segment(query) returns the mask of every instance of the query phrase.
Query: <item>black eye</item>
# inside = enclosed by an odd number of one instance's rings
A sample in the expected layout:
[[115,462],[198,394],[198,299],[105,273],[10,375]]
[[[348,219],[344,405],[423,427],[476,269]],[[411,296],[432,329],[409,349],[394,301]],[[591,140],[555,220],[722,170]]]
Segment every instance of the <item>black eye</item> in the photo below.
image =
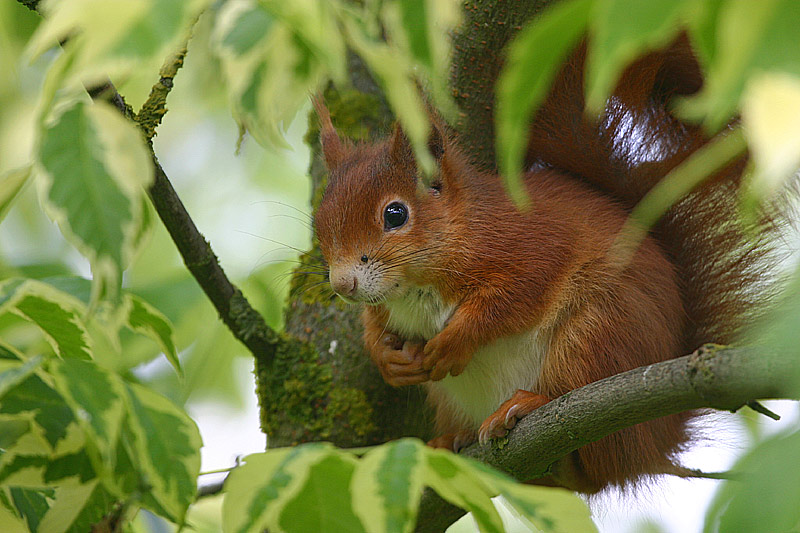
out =
[[403,204],[399,202],[393,202],[386,207],[384,211],[384,228],[386,231],[399,228],[407,222],[408,218],[408,208]]

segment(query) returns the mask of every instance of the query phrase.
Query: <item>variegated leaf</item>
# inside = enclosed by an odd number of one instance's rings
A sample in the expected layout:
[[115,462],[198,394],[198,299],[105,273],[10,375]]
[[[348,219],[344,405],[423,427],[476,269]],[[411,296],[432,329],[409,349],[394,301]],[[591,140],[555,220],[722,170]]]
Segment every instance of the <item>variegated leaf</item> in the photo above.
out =
[[306,484],[311,467],[336,452],[330,444],[313,443],[290,448],[277,449],[245,457],[244,464],[232,472],[225,484],[225,499],[223,503],[223,531],[233,533],[259,532],[267,528],[279,531],[279,518],[284,509]]
[[126,422],[133,440],[131,450],[133,465],[143,476],[150,489],[143,496],[143,505],[179,524],[183,523],[188,506],[194,501],[200,464],[200,448],[202,444],[199,432],[195,423],[187,414],[162,396],[144,387],[133,384],[127,384],[129,411]]
[[87,435],[87,448],[98,453],[100,463],[95,465],[97,472],[112,472],[117,453],[116,449],[125,412],[125,391],[122,381],[117,375],[103,369],[94,362],[70,359],[53,362],[50,369],[53,376],[55,387],[72,410],[76,419]]
[[0,312],[12,312],[36,324],[42,331],[59,356],[83,359],[91,359],[91,342],[81,316],[86,312],[85,306],[75,298],[37,280],[12,279],[0,284]]
[[471,512],[476,521],[481,532],[499,533],[503,532],[503,524],[491,500],[498,493],[476,475],[474,466],[463,458],[453,453],[442,450],[430,450],[428,454],[424,482],[434,490],[443,498],[456,505]]
[[41,169],[37,176],[43,205],[51,218],[56,221],[64,234],[90,261],[94,275],[93,295],[95,300],[105,296],[115,297],[120,287],[122,272],[135,252],[133,245],[140,231],[145,188],[153,181],[152,162],[142,136],[135,127],[107,104],[99,103],[92,104],[79,101],[67,106],[43,131],[38,156]]
[[374,448],[362,457],[358,464],[353,478],[352,491],[355,502],[354,507],[366,530],[370,532],[398,533],[412,531],[423,486],[423,476],[426,465],[426,449],[421,441],[414,439],[401,439]]
[[134,331],[142,334],[154,340],[162,350],[179,375],[182,375],[182,371],[173,339],[172,325],[162,313],[139,297],[131,294],[125,294],[125,306],[127,310],[127,325]]

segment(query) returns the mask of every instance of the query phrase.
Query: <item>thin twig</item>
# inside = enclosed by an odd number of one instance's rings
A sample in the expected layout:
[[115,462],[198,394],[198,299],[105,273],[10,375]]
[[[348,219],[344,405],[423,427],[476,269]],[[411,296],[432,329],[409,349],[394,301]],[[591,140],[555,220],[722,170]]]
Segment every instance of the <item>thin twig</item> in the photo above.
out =
[[778,421],[782,418],[779,415],[770,410],[762,404],[755,400],[747,403],[747,406],[753,410],[772,419],[773,420]]

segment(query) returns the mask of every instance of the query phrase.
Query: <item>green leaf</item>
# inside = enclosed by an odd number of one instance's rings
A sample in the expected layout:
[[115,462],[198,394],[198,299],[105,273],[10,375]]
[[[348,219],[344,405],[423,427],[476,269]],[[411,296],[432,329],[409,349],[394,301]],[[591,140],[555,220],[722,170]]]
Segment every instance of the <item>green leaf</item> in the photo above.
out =
[[63,398],[36,375],[32,375],[23,382],[6,393],[0,406],[0,413],[7,414],[18,414],[28,412],[34,412],[34,421],[42,428],[44,437],[53,449],[63,439],[67,436],[67,427],[75,421],[71,410],[66,404]]
[[41,518],[49,509],[53,498],[55,495],[55,490],[51,488],[43,488],[39,489],[16,487],[10,487],[9,492],[14,506],[18,512],[25,520],[29,528],[33,532],[37,532]]
[[15,349],[13,347],[3,344],[0,339],[0,361],[24,361],[25,358]]
[[353,511],[351,495],[351,481],[355,467],[355,459],[344,451],[326,457],[311,466],[305,484],[283,508],[279,518],[279,526],[284,531],[291,532],[312,531],[322,533],[352,532],[357,533],[366,531]]
[[0,401],[6,392],[28,378],[36,369],[40,367],[44,360],[42,356],[37,355],[25,362],[8,368],[3,369],[0,373]]
[[312,466],[335,453],[331,444],[313,443],[290,448],[275,449],[264,453],[248,455],[244,460],[244,465],[232,471],[225,484],[225,498],[223,502],[223,531],[236,533],[259,532],[266,528],[277,527],[280,514],[288,503],[305,485]]
[[232,49],[234,53],[241,56],[252,50],[259,42],[267,36],[274,19],[261,5],[243,5],[241,11],[234,13],[230,27],[222,36],[221,44]]
[[[763,320],[751,327],[747,337],[748,344],[764,347],[765,353],[773,357],[791,361],[800,361],[800,347],[797,342],[797,333],[800,329],[800,268],[796,267],[782,293]],[[793,373],[780,376],[781,380],[791,388],[796,396],[800,396],[800,365],[795,364]]]
[[716,131],[731,119],[736,112],[749,79],[764,72],[781,72],[800,76],[800,27],[796,22],[800,17],[800,2],[793,0],[765,0],[757,2],[746,0],[730,0],[720,11],[717,26],[717,44],[714,61],[709,64],[703,89],[697,97],[684,103],[682,109],[688,115],[695,118],[703,118],[705,126],[712,131]]
[[91,296],[92,284],[91,280],[77,276],[68,276],[54,276],[42,278],[40,281],[62,292],[70,295],[87,306],[91,303]]
[[[379,32],[374,28],[369,17],[364,25],[368,27],[371,38],[381,44],[382,38],[377,38],[380,33],[385,33],[385,40],[389,43],[393,53],[399,55],[404,63],[411,66],[412,71],[399,73],[420,81],[425,87],[426,96],[436,104],[442,114],[448,118],[456,118],[456,107],[451,95],[448,83],[449,63],[452,56],[452,33],[461,20],[461,3],[453,0],[410,0],[401,2],[385,2],[380,5],[380,20],[383,31]],[[393,82],[388,79],[380,83],[388,87]],[[380,69],[375,72],[380,73],[384,69]]]
[[176,39],[183,37],[198,7],[199,2],[188,2],[184,0],[159,0],[147,2],[147,11],[140,16],[131,20],[131,24],[122,32],[114,45],[106,53],[110,55],[122,57],[157,57],[161,58],[169,54],[165,45],[171,41],[174,47]]
[[723,482],[707,513],[704,531],[736,532],[795,531],[800,525],[800,482],[800,432],[796,431],[788,434],[782,434],[762,442],[741,459],[732,471],[740,473],[741,479]]
[[0,419],[0,449],[8,449],[14,446],[19,439],[30,431],[31,425],[29,421],[24,419],[14,419],[6,420]]
[[353,476],[352,491],[355,502],[354,506],[357,514],[368,531],[394,533],[411,531],[414,525],[419,502],[422,492],[424,470],[426,466],[424,445],[416,439],[401,439],[374,448],[362,457]]
[[527,205],[528,199],[520,174],[531,116],[545,98],[553,80],[565,57],[576,44],[586,29],[594,0],[565,0],[549,7],[536,21],[523,29],[510,45],[507,62],[499,78],[497,88],[497,144],[498,164],[510,195],[518,205]]
[[505,500],[543,533],[594,533],[598,531],[591,518],[591,512],[586,503],[576,494],[569,490],[551,487],[539,487],[515,483],[506,484],[501,492]]
[[76,102],[61,113],[43,132],[38,157],[43,171],[37,175],[42,192],[42,202],[50,217],[58,223],[63,233],[90,261],[94,275],[94,297],[115,296],[121,282],[121,273],[134,253],[133,244],[140,228],[144,190],[153,180],[152,162],[141,135],[135,127],[107,104]]
[[686,4],[687,13],[686,20],[687,29],[691,38],[693,49],[697,54],[701,65],[709,65],[715,61],[718,41],[717,26],[720,14],[728,1],[724,0],[706,0],[702,2],[695,2]]
[[742,108],[742,124],[754,166],[754,172],[748,179],[752,185],[746,193],[753,196],[752,200],[758,203],[781,189],[788,180],[792,178],[800,165],[800,77],[782,73],[765,73],[751,78],[744,93]]
[[402,24],[405,30],[412,56],[423,65],[433,68],[433,59],[432,52],[428,37],[428,30],[429,26],[427,12],[427,0],[408,0],[397,3],[401,13]]
[[503,525],[499,515],[491,500],[498,493],[489,486],[476,475],[476,471],[471,463],[453,453],[442,450],[428,450],[424,482],[439,494],[444,499],[472,513],[481,532],[503,532]]
[[99,82],[103,76],[114,78],[139,75],[143,71],[149,74],[157,70],[164,58],[176,49],[188,35],[189,30],[196,18],[209,2],[205,0],[142,0],[135,2],[108,2],[104,0],[61,0],[42,4],[46,16],[28,46],[28,55],[35,57],[60,42],[68,53],[75,53],[75,60],[69,68],[69,77],[90,84]]
[[47,284],[34,280],[12,279],[0,284],[0,312],[12,312],[34,323],[44,332],[46,337],[59,356],[83,359],[91,359],[91,350],[90,339],[81,318],[85,311],[85,306],[74,298],[53,288]]
[[30,531],[25,522],[19,516],[11,501],[9,496],[4,491],[0,491],[0,523],[2,523],[8,533],[29,533]]
[[649,0],[645,3],[638,0],[597,0],[591,23],[591,42],[587,64],[587,108],[596,113],[601,112],[608,97],[614,88],[622,71],[633,59],[647,51],[664,46],[677,35],[681,28],[680,22],[688,9],[697,3],[693,0]]
[[[155,341],[181,377],[182,371],[173,339],[173,327],[169,319],[137,294],[125,293],[123,297],[123,304],[120,311],[124,316],[121,320],[133,331],[141,334]],[[76,298],[85,304],[89,304],[91,299],[91,281],[75,276],[46,277],[40,281]],[[106,324],[106,333],[115,329]],[[171,283],[169,289],[174,289]],[[186,304],[186,299],[181,301]]]
[[91,451],[95,446],[103,463],[95,465],[97,470],[109,472],[113,470],[113,463],[116,456],[116,447],[125,411],[124,398],[125,393],[121,380],[115,375],[101,368],[93,362],[70,359],[54,361],[50,369],[54,378],[55,387],[72,410],[76,419],[87,436],[87,445]]
[[127,387],[130,410],[126,422],[133,438],[132,461],[150,487],[142,498],[145,506],[179,524],[183,523],[188,506],[194,501],[200,465],[200,448],[202,444],[197,426],[188,415],[165,398],[141,386],[128,383]]
[[127,324],[133,331],[143,334],[156,342],[162,350],[179,375],[183,374],[172,337],[172,325],[162,313],[139,297],[131,294],[125,294],[125,305],[128,310]]
[[97,475],[93,467],[89,456],[83,448],[77,452],[48,458],[44,474],[44,481],[50,483],[70,477],[75,477],[82,483],[86,483],[95,478]]
[[29,175],[30,177],[32,167],[28,164],[27,166],[11,170],[0,174],[0,223],[4,219],[11,205],[18,194],[27,182]]
[[331,76],[338,80],[344,80],[346,71],[344,43],[333,6],[327,2],[287,2],[271,0],[232,0],[225,3],[218,16],[215,31],[216,48],[221,60],[236,118],[262,145],[288,146],[283,138],[282,127],[288,124],[303,105],[307,103],[307,95],[315,90],[324,76]]
[[38,454],[15,454],[9,454],[10,458],[4,458],[4,464],[2,470],[0,470],[0,480],[5,485],[23,485],[27,486],[36,485],[41,483],[41,471],[46,465],[49,459],[48,455]]
[[102,518],[114,510],[114,505],[119,501],[97,480],[83,484],[71,480],[60,483],[57,487],[54,500],[47,512],[42,518],[40,525],[40,531],[72,533],[82,533],[95,530],[94,526],[100,522]]
[[433,160],[428,150],[427,144],[430,128],[424,104],[412,77],[413,67],[408,57],[381,41],[371,38],[360,25],[347,19],[346,26],[350,44],[367,64],[384,91],[388,100],[412,146],[418,165],[428,180],[433,171]]
[[[99,483],[87,485],[92,489],[86,498],[81,499],[76,506],[80,511],[77,515],[71,518],[70,526],[64,533],[83,533],[87,531],[93,531],[95,526],[106,516],[113,510],[118,501],[103,485]],[[58,518],[51,513],[47,518],[53,517],[55,519]]]
[[614,254],[621,261],[628,261],[629,257],[664,213],[698,186],[732,161],[744,154],[746,150],[746,144],[741,128],[733,128],[729,131],[720,133],[674,168],[655,185],[635,207],[616,239]]

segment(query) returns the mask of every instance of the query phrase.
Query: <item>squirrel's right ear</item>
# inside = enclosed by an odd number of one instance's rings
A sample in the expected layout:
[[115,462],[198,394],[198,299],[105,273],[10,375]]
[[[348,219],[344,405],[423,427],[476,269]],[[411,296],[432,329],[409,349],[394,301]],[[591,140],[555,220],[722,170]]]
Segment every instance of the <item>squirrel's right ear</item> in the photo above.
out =
[[338,166],[343,160],[345,153],[345,145],[341,140],[332,124],[330,114],[321,95],[318,94],[312,97],[312,101],[318,116],[320,124],[320,141],[322,146],[322,150],[328,170],[332,170]]

